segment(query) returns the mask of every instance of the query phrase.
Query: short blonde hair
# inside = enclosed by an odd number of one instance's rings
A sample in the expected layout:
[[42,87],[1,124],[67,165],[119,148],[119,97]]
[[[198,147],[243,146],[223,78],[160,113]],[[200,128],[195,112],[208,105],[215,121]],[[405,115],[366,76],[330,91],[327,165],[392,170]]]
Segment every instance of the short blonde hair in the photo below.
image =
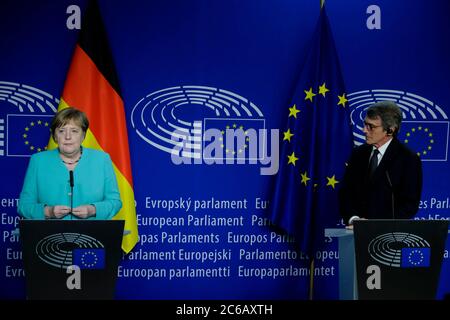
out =
[[56,142],[55,135],[56,129],[60,128],[68,123],[73,121],[73,123],[81,128],[85,135],[89,127],[89,122],[87,117],[85,113],[75,108],[70,107],[59,111],[55,115],[52,121],[50,128],[52,137]]

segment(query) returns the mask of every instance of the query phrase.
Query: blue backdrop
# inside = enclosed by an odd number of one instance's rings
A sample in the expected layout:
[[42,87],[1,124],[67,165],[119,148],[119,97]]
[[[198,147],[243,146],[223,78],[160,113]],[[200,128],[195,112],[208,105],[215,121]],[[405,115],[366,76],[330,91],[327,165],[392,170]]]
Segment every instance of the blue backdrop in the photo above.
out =
[[[171,151],[173,144],[165,126],[182,130],[187,124],[196,123],[200,129],[240,126],[262,129],[281,129],[285,125],[287,108],[306,59],[320,11],[320,1],[293,0],[263,1],[259,0],[197,1],[191,0],[151,1],[99,0],[100,6],[113,54],[125,105],[141,243],[120,264],[117,297],[121,299],[307,299],[309,284],[309,258],[295,251],[293,239],[276,232],[263,217],[270,208],[270,187],[275,176],[261,174],[261,170],[270,166],[259,154],[251,164],[247,153],[245,164],[209,164],[197,151],[205,146],[205,141],[194,140],[186,155],[193,163],[175,164]],[[448,93],[450,69],[450,4],[447,0],[385,1],[347,0],[345,6],[339,1],[327,0],[327,11],[340,60],[349,103],[355,143],[362,143],[362,112],[367,104],[389,98],[398,102],[405,114],[401,135],[423,158],[424,186],[418,219],[450,219],[448,150],[450,101]],[[76,11],[85,7],[86,2],[79,0],[44,1],[8,0],[0,3],[0,219],[0,298],[24,298],[24,276],[18,239],[10,234],[17,224],[16,206],[30,154],[47,144],[48,130],[43,126],[30,126],[31,122],[50,119],[56,110],[78,33]],[[324,249],[316,253],[315,299],[337,299],[338,251],[334,239],[324,239]],[[450,267],[446,249],[438,297],[450,291]],[[149,131],[139,114],[143,111],[151,120],[152,110],[159,111]],[[215,226],[216,218],[232,218],[227,226]],[[158,110],[159,102],[172,101],[167,109]],[[216,96],[208,106],[203,99],[212,93]],[[26,127],[30,129],[26,145],[23,134]],[[237,122],[238,114],[244,114],[247,121]],[[273,137],[269,134],[265,140],[269,145]],[[258,152],[268,151],[258,144]]]

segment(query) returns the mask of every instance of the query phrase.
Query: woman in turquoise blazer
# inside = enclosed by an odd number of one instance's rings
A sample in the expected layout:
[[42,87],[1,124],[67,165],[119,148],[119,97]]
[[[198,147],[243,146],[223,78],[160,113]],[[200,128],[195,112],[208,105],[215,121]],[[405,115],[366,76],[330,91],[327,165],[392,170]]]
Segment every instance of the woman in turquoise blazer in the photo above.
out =
[[[58,112],[52,122],[51,127],[52,136],[58,145],[57,149],[34,154],[30,160],[19,201],[18,211],[21,216],[28,219],[111,219],[121,208],[122,204],[111,159],[107,153],[93,149],[85,148],[81,146],[89,125],[86,115],[82,112],[73,108],[67,108]],[[73,200],[72,198],[70,180],[70,170],[73,174]]]

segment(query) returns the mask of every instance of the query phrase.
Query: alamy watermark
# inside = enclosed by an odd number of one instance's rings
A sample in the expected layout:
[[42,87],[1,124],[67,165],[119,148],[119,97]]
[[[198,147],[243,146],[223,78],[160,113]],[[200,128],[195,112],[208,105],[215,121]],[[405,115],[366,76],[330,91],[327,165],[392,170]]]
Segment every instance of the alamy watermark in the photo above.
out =
[[[171,140],[175,142],[171,154],[171,160],[175,165],[188,164],[226,165],[241,164],[261,164],[260,175],[273,175],[277,173],[279,168],[279,129],[258,129],[228,128],[221,130],[213,127],[202,132],[200,131],[191,135],[187,135],[185,131],[175,130],[171,136]],[[201,141],[204,142],[200,145],[195,141]]]

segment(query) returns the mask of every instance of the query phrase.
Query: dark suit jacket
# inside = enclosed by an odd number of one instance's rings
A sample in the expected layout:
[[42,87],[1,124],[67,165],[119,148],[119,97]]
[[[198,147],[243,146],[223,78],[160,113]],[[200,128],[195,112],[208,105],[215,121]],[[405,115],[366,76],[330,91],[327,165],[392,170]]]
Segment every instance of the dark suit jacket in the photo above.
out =
[[[368,179],[368,171],[369,159],[373,146],[365,144],[354,149],[350,158],[339,193],[340,201],[340,211],[345,223],[353,216],[370,219],[402,219],[411,218],[417,213],[421,197],[422,183],[422,167],[420,158],[397,139],[393,138],[376,170],[372,179]],[[392,208],[392,197],[394,201],[394,208]]]

